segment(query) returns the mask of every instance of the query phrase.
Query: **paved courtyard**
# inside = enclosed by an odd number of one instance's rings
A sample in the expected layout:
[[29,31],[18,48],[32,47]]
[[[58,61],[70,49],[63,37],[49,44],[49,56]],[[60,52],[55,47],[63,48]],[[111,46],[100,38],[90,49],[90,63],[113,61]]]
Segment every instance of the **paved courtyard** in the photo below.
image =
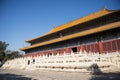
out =
[[111,73],[113,72],[107,73],[103,73],[98,75],[94,75],[89,73],[73,72],[65,72],[49,71],[36,70],[32,71],[21,70],[7,69],[0,69],[0,80],[120,80],[120,73]]

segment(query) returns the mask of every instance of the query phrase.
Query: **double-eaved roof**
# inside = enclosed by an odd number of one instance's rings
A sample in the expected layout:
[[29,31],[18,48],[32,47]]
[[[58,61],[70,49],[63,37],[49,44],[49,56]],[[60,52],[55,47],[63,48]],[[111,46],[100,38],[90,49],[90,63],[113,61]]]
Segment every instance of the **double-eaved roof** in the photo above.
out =
[[[70,39],[79,37],[84,36],[95,33],[100,32],[111,29],[119,27],[120,23],[120,22],[113,22],[115,23],[111,23],[103,26],[99,26],[99,27],[83,31],[69,35],[58,38],[57,38],[47,41],[40,43],[35,44],[19,49],[22,50],[24,51],[25,50],[34,48],[50,44],[66,40],[69,40]],[[109,10],[105,8],[104,7],[101,11],[97,12],[94,13],[84,17],[78,19],[73,21],[57,27],[53,28],[51,31],[44,35],[39,37],[28,40],[25,42],[29,42],[30,44],[30,42],[35,40],[38,39],[42,38],[43,37],[48,36],[59,31],[61,31],[71,27],[74,27],[76,25],[81,24],[85,22],[90,21],[94,19],[96,19],[103,16],[107,15],[113,12],[115,12],[115,10]]]

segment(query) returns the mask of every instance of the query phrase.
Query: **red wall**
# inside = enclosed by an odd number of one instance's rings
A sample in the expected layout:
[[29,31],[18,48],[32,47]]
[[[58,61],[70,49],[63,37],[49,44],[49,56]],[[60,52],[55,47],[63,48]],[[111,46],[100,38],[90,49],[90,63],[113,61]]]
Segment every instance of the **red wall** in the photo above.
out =
[[[76,46],[78,53],[80,51],[84,52],[85,51],[89,53],[90,52],[100,53],[100,54],[104,53],[108,53],[113,52],[120,51],[120,39],[115,39],[117,40],[112,40],[101,42],[103,41],[90,44],[85,44],[78,46]],[[72,50],[72,47],[68,48],[67,48],[56,50],[52,50],[41,52],[37,52],[24,55],[27,56],[25,57],[32,56],[33,57],[46,55],[51,54],[55,55],[58,54],[64,54],[64,52],[67,54],[71,54]]]

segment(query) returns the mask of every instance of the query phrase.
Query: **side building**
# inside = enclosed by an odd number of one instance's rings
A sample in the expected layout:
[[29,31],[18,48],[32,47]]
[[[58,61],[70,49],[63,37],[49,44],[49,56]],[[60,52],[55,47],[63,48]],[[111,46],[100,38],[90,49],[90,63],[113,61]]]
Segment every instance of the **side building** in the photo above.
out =
[[86,53],[97,53],[101,54],[105,53],[118,52],[120,51],[120,19],[119,14],[120,16],[120,10],[109,10],[105,8],[102,9],[102,10],[89,15],[67,23],[57,27],[53,28],[51,31],[44,35],[39,37],[28,40],[26,42],[30,43],[30,46],[25,47],[20,49],[20,50],[25,51],[25,55],[26,57],[29,56],[35,57],[36,56],[48,56],[60,54],[60,55],[65,54],[69,54],[73,53],[76,54],[81,51],[81,52]]

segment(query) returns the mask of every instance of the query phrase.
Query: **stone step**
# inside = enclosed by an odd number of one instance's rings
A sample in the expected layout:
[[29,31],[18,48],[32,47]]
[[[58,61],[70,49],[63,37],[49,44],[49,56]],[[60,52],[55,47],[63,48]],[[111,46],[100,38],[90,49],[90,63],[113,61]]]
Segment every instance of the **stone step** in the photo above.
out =
[[112,70],[110,71],[119,72],[120,72],[120,68],[116,66],[112,65],[111,65],[110,69]]

